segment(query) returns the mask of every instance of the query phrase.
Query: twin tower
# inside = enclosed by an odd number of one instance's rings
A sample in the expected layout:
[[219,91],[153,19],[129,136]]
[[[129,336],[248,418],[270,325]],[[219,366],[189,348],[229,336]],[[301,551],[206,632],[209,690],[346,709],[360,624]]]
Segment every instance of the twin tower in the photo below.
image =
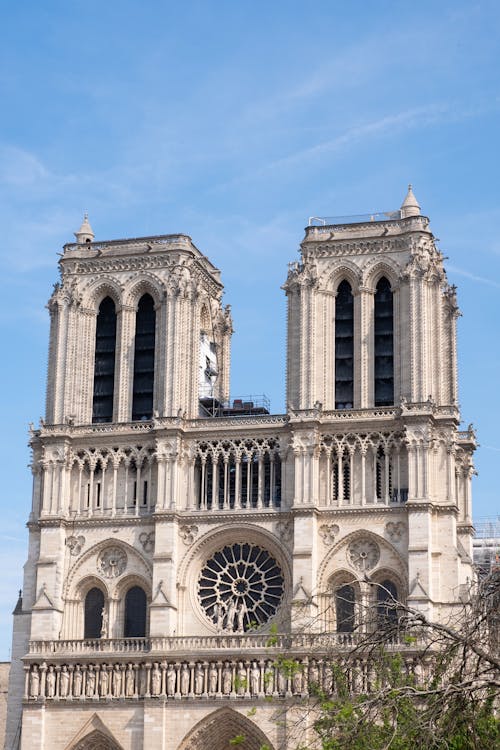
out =
[[[236,735],[245,735],[249,749],[293,747],[281,722],[273,721],[277,701],[285,707],[292,696],[307,695],[311,682],[333,690],[331,670],[318,649],[305,648],[304,631],[327,639],[340,655],[382,616],[391,616],[388,599],[405,602],[440,620],[450,615],[472,573],[470,485],[474,432],[458,430],[456,324],[459,311],[430,228],[410,188],[400,210],[350,221],[311,220],[302,243],[300,261],[290,264],[284,288],[288,299],[286,414],[272,415],[263,403],[229,397],[231,310],[223,306],[220,273],[185,234],[96,242],[87,218],[60,260],[61,277],[49,302],[51,321],[45,421],[32,434],[33,503],[29,521],[30,544],[22,594],[15,611],[6,749],[64,750],[161,748],[166,750],[223,748]],[[275,656],[286,647],[302,667],[294,676],[282,673]]]

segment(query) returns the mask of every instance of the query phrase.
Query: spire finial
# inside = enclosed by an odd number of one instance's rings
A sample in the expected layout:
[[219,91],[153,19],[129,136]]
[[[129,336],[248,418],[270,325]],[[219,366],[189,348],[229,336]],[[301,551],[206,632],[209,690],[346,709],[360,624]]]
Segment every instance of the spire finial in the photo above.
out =
[[85,212],[82,224],[79,230],[74,233],[78,244],[91,243],[93,240],[95,235],[94,234],[91,226],[88,220],[88,214],[89,213]]
[[420,215],[420,206],[413,192],[412,185],[411,182],[408,186],[408,191],[406,196],[401,207],[401,217],[404,218]]

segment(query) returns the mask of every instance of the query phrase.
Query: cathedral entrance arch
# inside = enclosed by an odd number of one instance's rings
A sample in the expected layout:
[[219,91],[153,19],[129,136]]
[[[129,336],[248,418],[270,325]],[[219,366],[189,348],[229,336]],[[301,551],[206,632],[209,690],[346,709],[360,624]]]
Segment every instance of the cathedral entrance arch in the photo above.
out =
[[86,723],[72,740],[66,747],[65,750],[123,750],[122,746],[115,740],[112,734],[97,714],[94,714]]
[[234,739],[238,738],[237,743],[239,750],[259,750],[264,746],[273,750],[273,746],[266,736],[256,724],[244,716],[231,709],[224,708],[210,714],[197,724],[180,745],[178,750],[231,750],[235,744]]
[[120,746],[98,730],[92,732],[81,740],[75,745],[73,746],[72,750],[122,750]]

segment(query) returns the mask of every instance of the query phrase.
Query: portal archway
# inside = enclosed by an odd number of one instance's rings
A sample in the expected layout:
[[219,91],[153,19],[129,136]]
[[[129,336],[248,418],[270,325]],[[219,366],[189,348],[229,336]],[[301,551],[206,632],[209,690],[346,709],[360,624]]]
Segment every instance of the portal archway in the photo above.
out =
[[80,740],[71,750],[121,750],[120,746],[100,731],[96,730]]
[[232,709],[223,708],[210,714],[197,724],[180,745],[178,750],[232,750],[234,746],[234,739],[238,738],[237,747],[241,750],[259,750],[264,745],[274,750],[273,746],[265,735],[256,724]]

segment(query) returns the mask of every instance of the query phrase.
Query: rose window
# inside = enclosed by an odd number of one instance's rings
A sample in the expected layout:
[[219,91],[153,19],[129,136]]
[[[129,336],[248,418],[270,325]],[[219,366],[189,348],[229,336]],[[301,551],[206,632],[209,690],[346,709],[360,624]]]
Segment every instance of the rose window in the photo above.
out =
[[362,539],[351,542],[347,552],[350,563],[357,569],[361,571],[366,571],[372,569],[378,562],[380,558],[380,551],[376,542],[368,539]]
[[281,569],[276,561],[267,550],[257,545],[237,543],[223,548],[212,556],[205,564],[200,573],[198,584],[198,597],[204,612],[220,632],[244,632],[267,622],[276,612],[283,598],[284,580]]

